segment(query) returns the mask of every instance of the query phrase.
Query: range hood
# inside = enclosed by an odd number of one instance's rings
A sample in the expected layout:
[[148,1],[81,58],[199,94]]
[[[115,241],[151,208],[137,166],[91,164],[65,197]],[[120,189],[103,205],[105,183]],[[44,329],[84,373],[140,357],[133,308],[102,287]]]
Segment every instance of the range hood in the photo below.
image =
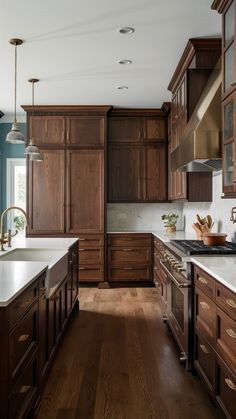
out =
[[222,73],[220,68],[215,68],[212,72],[210,77],[197,105],[184,131],[179,145],[171,154],[171,171],[185,171],[189,172],[202,171],[206,172],[209,171],[220,170],[222,166],[222,138],[221,93]]

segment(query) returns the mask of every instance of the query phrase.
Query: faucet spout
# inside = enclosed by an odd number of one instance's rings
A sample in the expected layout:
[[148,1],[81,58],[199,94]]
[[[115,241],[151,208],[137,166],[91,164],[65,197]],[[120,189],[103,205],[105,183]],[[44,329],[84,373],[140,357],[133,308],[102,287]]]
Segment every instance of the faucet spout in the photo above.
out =
[[0,237],[1,251],[4,251],[4,243],[10,243],[11,239],[11,237],[9,237],[6,239],[5,240],[4,233],[4,217],[9,211],[13,210],[17,210],[21,212],[24,216],[26,220],[26,225],[28,225],[28,218],[26,212],[21,208],[16,206],[12,206],[7,208],[2,212],[0,220],[0,230],[1,234]]

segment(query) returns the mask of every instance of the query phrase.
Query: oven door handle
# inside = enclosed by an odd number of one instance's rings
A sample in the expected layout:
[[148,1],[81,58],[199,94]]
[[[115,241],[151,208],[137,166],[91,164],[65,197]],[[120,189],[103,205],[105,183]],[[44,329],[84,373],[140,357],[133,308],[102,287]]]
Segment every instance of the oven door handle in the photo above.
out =
[[165,272],[178,288],[186,288],[190,287],[189,283],[187,282],[183,283],[179,283],[176,279],[172,274],[166,267],[161,260],[160,263]]

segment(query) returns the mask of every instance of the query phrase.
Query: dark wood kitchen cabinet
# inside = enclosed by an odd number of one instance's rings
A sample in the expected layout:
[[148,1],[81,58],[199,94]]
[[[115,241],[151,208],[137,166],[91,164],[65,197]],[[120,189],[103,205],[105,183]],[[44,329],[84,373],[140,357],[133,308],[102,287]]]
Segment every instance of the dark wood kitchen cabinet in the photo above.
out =
[[143,234],[137,233],[133,234],[124,233],[120,234],[108,234],[108,282],[142,282],[153,281],[152,274],[152,245],[151,234]]
[[236,294],[232,291],[224,286],[203,270],[195,266],[194,270],[195,272],[195,293],[194,337],[194,364],[195,368],[201,377],[207,389],[211,395],[217,402],[222,409],[227,418],[234,418],[236,415],[235,397],[236,393]]
[[164,304],[164,308],[166,308],[167,302],[167,278],[166,274],[162,268],[161,264],[161,260],[164,258],[165,248],[162,242],[158,238],[154,236],[153,239],[153,257],[154,255],[153,264],[153,280],[155,285],[159,291],[162,297]]
[[212,8],[218,10],[222,15],[222,60],[223,72],[222,95],[223,132],[223,163],[222,167],[223,177],[223,193],[225,198],[236,198],[236,131],[235,108],[236,104],[235,100],[236,94],[236,40],[236,26],[235,22],[236,16],[236,2],[231,0],[215,0],[212,5]]
[[[30,222],[27,232],[27,236],[75,236],[99,234],[104,234],[106,221],[105,202],[106,147],[107,127],[107,114],[110,109],[110,106],[34,106],[34,115],[32,115],[32,106],[22,106],[27,113],[27,125],[29,134],[33,134],[35,142],[39,147],[44,158],[43,162],[28,162],[27,197],[27,206]],[[98,266],[98,271],[94,272],[94,266],[89,270],[89,259],[86,263],[86,272],[94,280],[104,281],[104,261]]]
[[167,178],[166,174],[167,162],[166,116],[161,110],[125,110],[114,110],[110,113],[109,122],[109,149],[108,174],[109,194],[108,198],[109,202],[162,202],[167,200]]
[[[168,87],[172,93],[171,114],[171,121],[169,124],[169,129],[172,133],[168,135],[170,141],[169,150],[170,154],[181,142],[184,131],[207,82],[211,72],[221,55],[221,40],[217,38],[196,38],[189,40],[183,53]],[[169,199],[173,201],[182,200],[188,200],[189,202],[208,201],[212,201],[212,177],[211,173],[201,172],[184,173],[175,171],[171,173],[171,164],[169,164],[169,176],[172,180],[169,184]],[[201,188],[203,183],[206,188]]]

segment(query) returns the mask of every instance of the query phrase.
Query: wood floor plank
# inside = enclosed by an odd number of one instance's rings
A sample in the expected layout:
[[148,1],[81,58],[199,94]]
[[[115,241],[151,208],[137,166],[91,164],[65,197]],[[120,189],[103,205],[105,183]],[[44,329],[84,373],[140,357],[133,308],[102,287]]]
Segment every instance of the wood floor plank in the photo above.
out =
[[92,289],[82,288],[80,292],[80,312],[74,314],[57,354],[44,391],[38,419],[201,419],[213,419],[222,417],[218,410],[213,406],[199,379],[186,372],[179,362],[179,353],[173,340],[162,320],[162,303],[156,288]]

